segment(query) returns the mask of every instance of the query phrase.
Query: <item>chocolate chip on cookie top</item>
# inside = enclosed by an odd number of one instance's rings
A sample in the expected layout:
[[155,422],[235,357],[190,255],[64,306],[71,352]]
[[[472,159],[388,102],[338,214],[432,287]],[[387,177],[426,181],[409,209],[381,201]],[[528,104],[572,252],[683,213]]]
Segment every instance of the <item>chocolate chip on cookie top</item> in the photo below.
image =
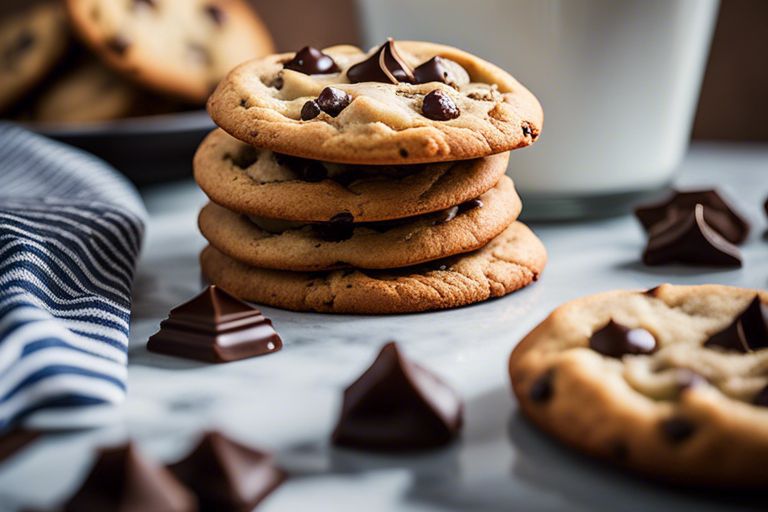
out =
[[656,340],[650,332],[641,328],[629,328],[614,321],[610,320],[608,324],[594,333],[589,340],[589,345],[593,350],[609,357],[620,358],[625,355],[630,354],[648,354],[653,352],[656,348]]
[[744,353],[762,349],[768,348],[768,307],[756,296],[753,301],[724,329],[712,335],[703,345],[708,348],[716,347],[728,351],[735,351]]
[[288,69],[309,75],[318,74],[326,74],[339,72],[339,67],[330,56],[313,47],[306,46],[297,52],[294,57],[283,65],[284,69]]

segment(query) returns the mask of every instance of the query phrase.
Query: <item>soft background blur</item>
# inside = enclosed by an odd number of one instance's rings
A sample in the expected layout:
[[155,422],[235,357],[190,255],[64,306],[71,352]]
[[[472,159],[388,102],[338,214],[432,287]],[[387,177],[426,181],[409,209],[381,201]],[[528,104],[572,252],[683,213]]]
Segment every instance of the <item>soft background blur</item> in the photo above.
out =
[[[733,140],[768,140],[768,100],[765,92],[768,88],[768,68],[765,64],[768,57],[768,0],[722,0],[720,11],[693,132],[694,138]],[[343,42],[360,44],[361,36],[357,23],[355,0],[251,0],[272,31],[276,43],[281,51],[295,50],[306,44],[322,47]]]

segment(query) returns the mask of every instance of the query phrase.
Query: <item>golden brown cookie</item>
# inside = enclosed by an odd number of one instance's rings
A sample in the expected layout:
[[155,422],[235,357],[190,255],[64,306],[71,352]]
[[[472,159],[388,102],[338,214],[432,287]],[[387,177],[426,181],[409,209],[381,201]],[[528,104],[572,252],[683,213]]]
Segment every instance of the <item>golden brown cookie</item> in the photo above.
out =
[[581,451],[657,478],[700,486],[765,488],[764,464],[768,451],[768,292],[716,285],[692,286],[664,285],[648,291],[614,291],[582,298],[560,306],[513,350],[509,363],[512,385],[523,412],[548,433]]
[[261,269],[237,262],[210,246],[201,253],[202,273],[211,281],[242,299],[291,310],[333,313],[386,314],[417,312],[458,307],[505,295],[528,285],[537,280],[546,263],[546,251],[537,237],[523,224],[515,222],[486,246],[477,251],[420,266],[394,270],[371,271],[352,269],[320,273],[308,273]]
[[284,53],[250,61],[234,69],[221,83],[209,100],[208,109],[215,122],[233,136],[248,143],[274,151],[316,160],[363,164],[405,164],[477,158],[529,145],[539,136],[543,118],[541,107],[535,97],[509,74],[480,58],[451,47],[423,42],[391,41],[367,54],[353,46],[335,46],[324,50],[304,49],[298,54]]
[[238,141],[221,130],[215,130],[201,143],[194,160],[195,180],[212,201],[231,210],[257,216],[309,222],[324,222],[340,212],[349,212],[356,222],[372,222],[419,215],[436,211],[476,198],[494,186],[505,173],[509,152],[479,159],[409,166],[355,166],[327,163],[272,153]]

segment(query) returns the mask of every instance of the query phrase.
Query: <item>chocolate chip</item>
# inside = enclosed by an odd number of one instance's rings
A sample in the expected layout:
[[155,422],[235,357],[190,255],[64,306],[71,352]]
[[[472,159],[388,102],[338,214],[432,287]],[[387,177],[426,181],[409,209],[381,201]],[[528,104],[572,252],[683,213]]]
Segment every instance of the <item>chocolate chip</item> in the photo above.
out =
[[217,26],[221,26],[225,21],[226,17],[225,13],[221,7],[217,5],[213,4],[208,4],[204,6],[204,12]]
[[695,425],[686,418],[677,416],[679,417],[673,417],[663,420],[660,424],[661,430],[668,440],[674,443],[679,443],[691,437],[695,431]]
[[704,343],[704,347],[709,348],[717,347],[725,350],[745,353],[751,351],[768,348],[768,308],[762,301],[759,296],[755,296],[748,306],[735,318],[731,324],[724,329],[714,334]]
[[768,407],[768,385],[760,390],[753,399],[753,404],[762,407]]
[[320,74],[327,74],[339,72],[340,68],[330,56],[313,47],[307,46],[298,51],[292,59],[284,64],[284,68],[299,72],[307,75]]
[[338,116],[344,108],[345,108],[351,103],[352,99],[350,95],[339,89],[332,87],[325,87],[321,92],[316,101],[320,109],[333,117]]
[[542,403],[549,401],[553,395],[553,385],[554,373],[552,370],[548,370],[536,379],[531,385],[528,392],[529,397],[533,402]]
[[657,343],[653,335],[647,330],[640,328],[629,328],[614,321],[610,320],[605,326],[594,333],[589,340],[589,347],[593,350],[601,354],[609,357],[620,358],[627,355],[649,354],[655,351]]
[[317,117],[322,111],[317,101],[313,100],[308,100],[303,106],[301,110],[301,120],[305,121],[313,119]]
[[117,55],[121,56],[125,54],[131,43],[126,36],[120,35],[115,35],[106,41],[106,46],[109,50]]
[[351,238],[354,231],[354,218],[352,214],[348,212],[341,212],[333,217],[326,223],[313,225],[316,233],[322,240],[330,242],[339,242]]
[[443,64],[442,57],[436,56],[431,59],[416,67],[413,72],[415,79],[415,83],[420,84],[431,82],[449,83],[449,73],[447,69]]
[[459,117],[460,111],[451,98],[451,97],[441,90],[437,89],[427,94],[424,98],[422,106],[422,114],[429,119],[440,121],[445,121]]
[[397,50],[393,39],[389,38],[375,53],[365,60],[351,67],[347,71],[347,77],[351,83],[368,82],[380,82],[397,84],[401,82],[406,82],[411,83],[415,80],[413,72],[406,62],[401,58]]

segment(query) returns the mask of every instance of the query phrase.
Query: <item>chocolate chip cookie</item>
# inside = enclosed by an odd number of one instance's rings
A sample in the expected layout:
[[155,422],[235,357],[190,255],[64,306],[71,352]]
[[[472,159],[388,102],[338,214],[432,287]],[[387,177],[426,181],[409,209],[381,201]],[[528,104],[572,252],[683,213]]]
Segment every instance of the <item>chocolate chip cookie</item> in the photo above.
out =
[[205,139],[198,150],[194,162],[195,180],[212,201],[230,210],[256,216],[306,222],[324,222],[340,212],[349,212],[355,222],[372,222],[420,215],[437,211],[474,199],[492,188],[506,172],[509,152],[478,159],[431,164],[392,166],[356,166],[328,163],[273,153],[238,141],[221,130],[216,130]]
[[211,203],[204,207],[199,216],[200,231],[213,246],[234,259],[254,266],[284,270],[311,271],[353,267],[376,269],[404,267],[475,250],[483,246],[514,222],[521,210],[521,202],[510,179],[504,176],[496,186],[477,198],[441,211],[416,217],[371,223],[354,223],[352,215],[341,211],[322,224],[313,224],[245,216]]
[[201,104],[222,77],[232,68],[247,59],[273,52],[271,37],[261,21],[244,0],[66,0],[68,12],[77,33],[106,63],[129,78],[155,90],[195,103]]
[[371,314],[387,314],[417,312],[458,307],[505,295],[530,284],[538,278],[546,263],[546,251],[537,237],[523,224],[515,222],[486,246],[474,252],[414,267],[392,270],[367,270],[351,269],[314,273],[296,272],[262,269],[239,263],[210,246],[201,252],[201,267],[206,278],[242,299],[291,310],[336,313]]
[[63,8],[58,2],[49,2],[28,7],[19,13],[3,19],[0,23],[0,111],[5,111],[33,87],[39,83],[65,52],[69,36]]
[[513,350],[509,366],[513,387],[523,412],[544,430],[577,449],[654,477],[687,484],[722,487],[765,488],[763,468],[768,452],[768,292],[716,285],[694,286],[663,285],[645,292],[615,291],[579,299],[559,307]]
[[316,160],[360,164],[408,164],[477,158],[529,145],[540,135],[543,116],[539,103],[529,91],[503,70],[479,58],[457,49],[433,43],[389,40],[380,47],[366,53],[352,46],[335,46],[321,51],[308,47],[296,53],[284,53],[250,61],[234,69],[220,84],[208,102],[209,112],[216,123],[238,139],[273,151]]

